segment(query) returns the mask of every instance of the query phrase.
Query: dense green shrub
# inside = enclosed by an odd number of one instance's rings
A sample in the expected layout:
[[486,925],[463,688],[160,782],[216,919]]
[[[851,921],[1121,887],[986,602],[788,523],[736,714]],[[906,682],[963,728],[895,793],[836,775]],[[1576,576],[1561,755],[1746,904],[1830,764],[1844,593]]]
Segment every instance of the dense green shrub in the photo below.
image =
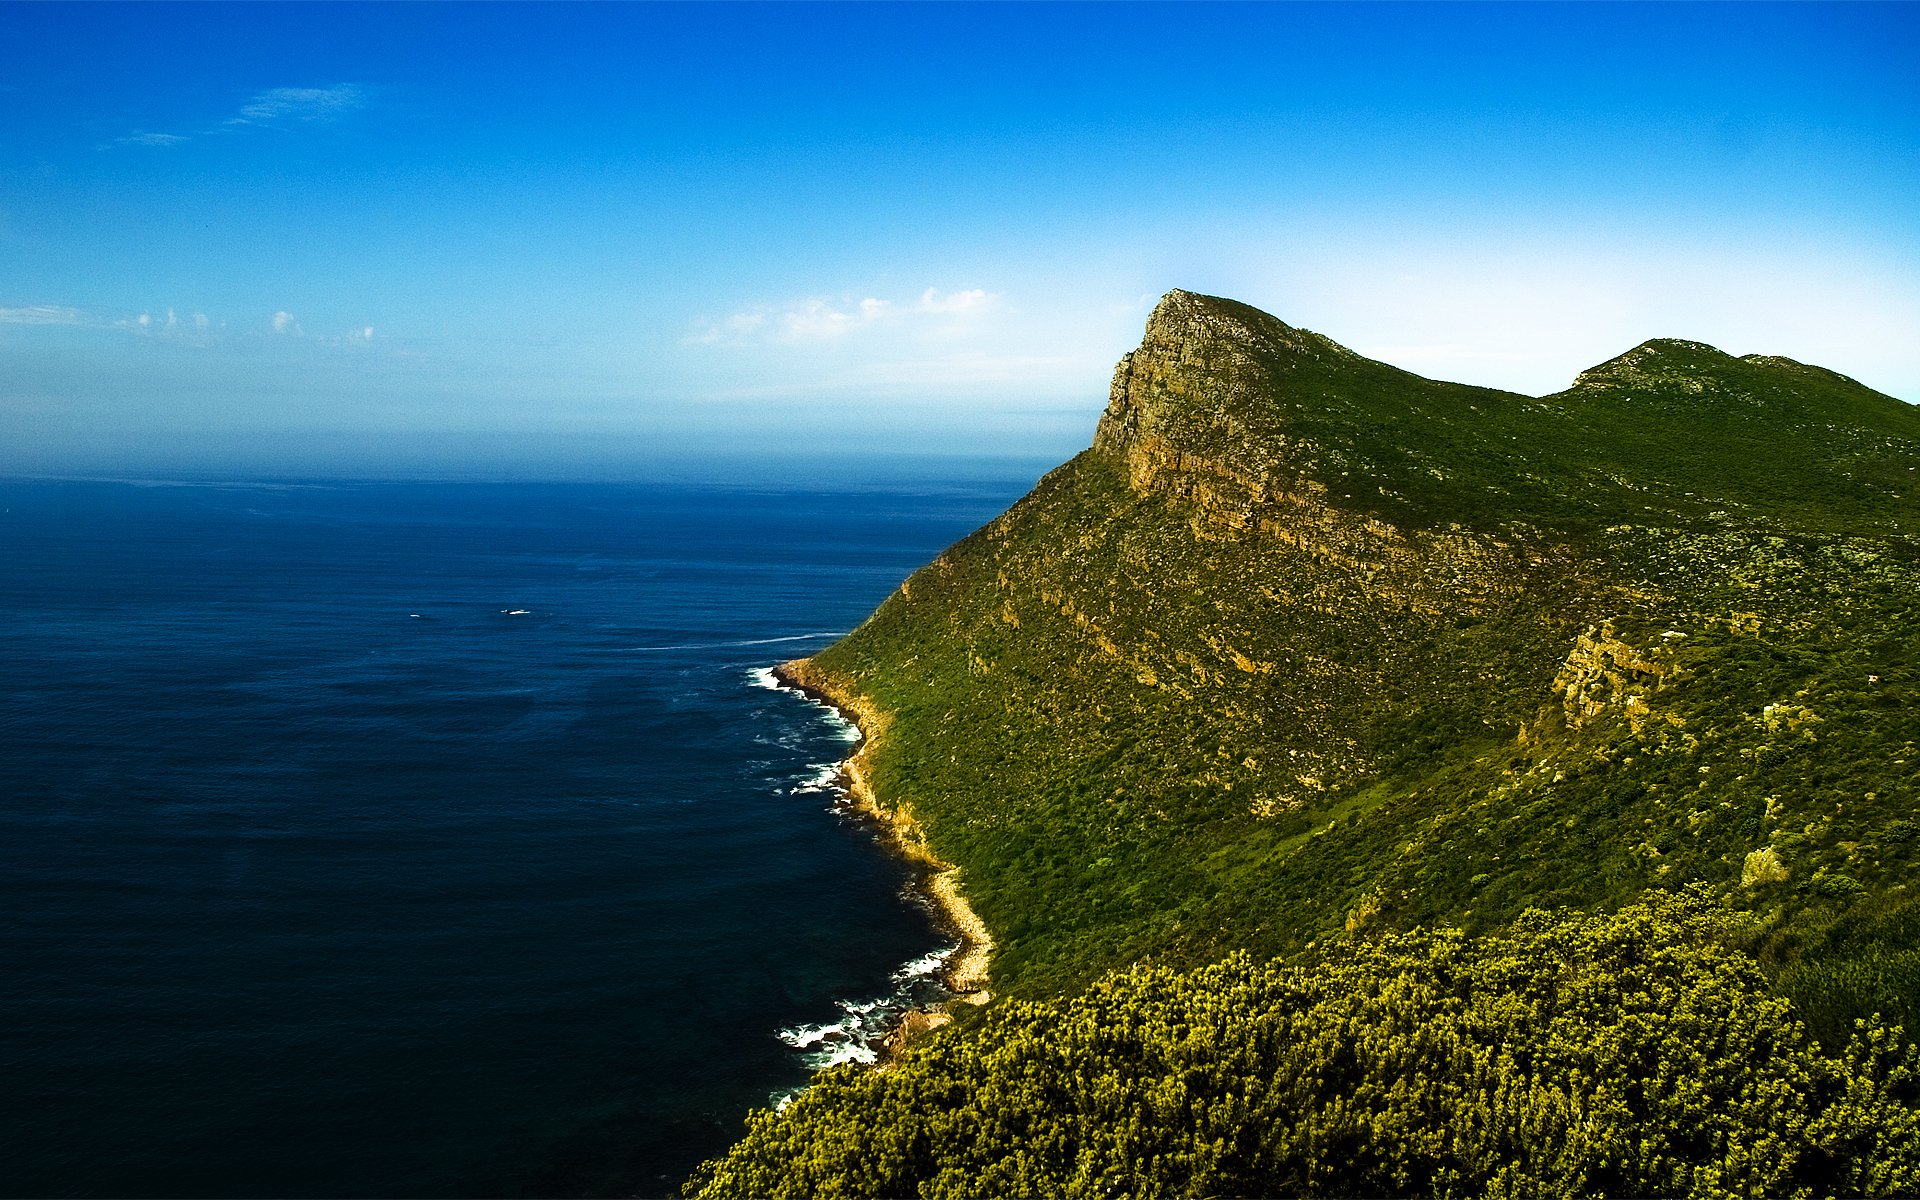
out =
[[1350,948],[1315,966],[1257,963],[1242,953],[1189,973],[1144,964],[1109,976],[1070,1000],[1002,1003],[970,1028],[929,1037],[887,1069],[828,1071],[783,1113],[757,1112],[742,1143],[701,1170],[687,1188],[692,1197],[896,1197],[1376,1195],[1480,1196],[1909,1194],[1920,1188],[1920,1128],[1912,1053],[1892,1030],[1864,1021],[1845,1050],[1832,1055],[1810,1038],[1702,898],[1661,897],[1605,917],[1530,912],[1506,931],[1473,938],[1450,929],[1397,934]]

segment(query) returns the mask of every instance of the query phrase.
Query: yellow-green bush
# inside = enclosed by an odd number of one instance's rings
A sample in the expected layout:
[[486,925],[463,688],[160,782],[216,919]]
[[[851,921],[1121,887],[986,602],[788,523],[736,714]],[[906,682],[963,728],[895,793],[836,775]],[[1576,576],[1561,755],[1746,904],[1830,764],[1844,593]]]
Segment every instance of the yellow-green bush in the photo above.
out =
[[1528,914],[1507,931],[1479,937],[1425,929],[1359,945],[1314,966],[1259,963],[1242,954],[1185,974],[1146,964],[1116,973],[1069,1000],[1002,1003],[969,1028],[931,1036],[886,1070],[830,1070],[782,1113],[755,1113],[743,1141],[699,1171],[686,1190],[693,1197],[899,1197],[1372,1195],[1479,1196],[1910,1194],[1920,1189],[1920,1131],[1911,1053],[1895,1031],[1864,1022],[1845,1051],[1831,1055],[1812,1040],[1701,898],[1660,897],[1607,916]]

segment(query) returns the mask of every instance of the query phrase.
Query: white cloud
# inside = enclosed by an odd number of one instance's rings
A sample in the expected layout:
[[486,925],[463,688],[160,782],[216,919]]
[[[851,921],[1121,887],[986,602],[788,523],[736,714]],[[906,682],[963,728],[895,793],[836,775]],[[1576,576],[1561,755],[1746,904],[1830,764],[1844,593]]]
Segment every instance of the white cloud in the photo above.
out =
[[239,114],[225,121],[224,125],[263,125],[287,122],[312,122],[332,119],[365,106],[368,99],[368,89],[358,84],[342,83],[328,87],[280,87],[259,92],[241,108]]
[[991,306],[999,299],[998,295],[977,288],[943,295],[936,289],[929,287],[922,293],[917,307],[919,311],[927,313],[963,314],[981,311]]
[[367,106],[373,91],[361,84],[341,83],[323,87],[279,87],[256,92],[241,105],[237,113],[214,126],[191,133],[136,131],[103,144],[100,149],[118,146],[169,147],[209,134],[232,134],[245,127],[273,128],[297,124],[313,124],[333,120]]
[[790,342],[836,340],[855,330],[885,320],[892,307],[888,302],[869,297],[844,309],[818,298],[808,300],[779,314],[775,326],[779,339]]
[[0,308],[0,324],[48,326],[78,326],[92,323],[86,315],[76,308],[51,305],[33,305],[13,308]]
[[82,313],[76,323],[93,328],[116,330],[143,338],[163,340],[183,345],[202,347],[212,346],[219,336],[210,318],[205,313],[195,313],[183,317],[177,309],[168,306],[158,315],[151,310],[118,317]]
[[944,293],[930,286],[916,300],[903,304],[877,297],[841,298],[810,297],[778,308],[767,306],[745,309],[720,319],[699,320],[682,340],[687,345],[741,345],[759,343],[797,344],[837,342],[863,331],[885,328],[901,333],[931,330],[937,325],[949,334],[971,319],[990,310],[999,301],[999,294],[976,289]]
[[[205,312],[170,306],[140,311],[101,312],[54,304],[40,304],[0,308],[0,326],[63,327],[99,331],[186,346],[208,348],[229,340],[226,323],[218,321]],[[290,311],[274,312],[268,322],[273,332],[291,337],[305,337],[303,327]],[[357,327],[337,338],[307,339],[334,342],[371,342],[374,336],[372,325]]]
[[173,145],[188,140],[188,136],[161,132],[143,132],[132,133],[114,140],[113,144],[161,147]]

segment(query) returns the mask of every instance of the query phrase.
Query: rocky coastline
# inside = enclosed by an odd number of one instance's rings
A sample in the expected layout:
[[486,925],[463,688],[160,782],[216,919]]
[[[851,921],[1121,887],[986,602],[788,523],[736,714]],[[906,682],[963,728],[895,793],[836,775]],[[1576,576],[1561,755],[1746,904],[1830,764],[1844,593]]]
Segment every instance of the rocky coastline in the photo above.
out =
[[[889,723],[887,714],[840,679],[817,668],[808,658],[781,663],[772,670],[777,681],[835,709],[861,732],[861,742],[841,767],[849,807],[875,824],[888,846],[925,870],[924,887],[942,923],[960,942],[941,972],[942,983],[955,995],[950,1003],[985,1004],[993,995],[987,987],[993,938],[960,889],[960,869],[932,853],[924,829],[906,804],[882,805],[871,783],[871,752],[884,739]],[[952,1015],[942,1007],[908,1012],[887,1039],[886,1051],[890,1057],[915,1036],[948,1023]]]

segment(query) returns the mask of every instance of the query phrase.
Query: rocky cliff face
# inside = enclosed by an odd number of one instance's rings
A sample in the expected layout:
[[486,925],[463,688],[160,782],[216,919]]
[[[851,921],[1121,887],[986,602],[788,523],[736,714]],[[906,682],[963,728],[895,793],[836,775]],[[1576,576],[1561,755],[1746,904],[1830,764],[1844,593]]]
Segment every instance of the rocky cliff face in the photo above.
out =
[[1294,328],[1243,305],[1174,290],[1153,311],[1140,347],[1122,358],[1114,373],[1110,402],[1096,429],[1092,451],[1119,464],[1134,492],[1168,498],[1186,509],[1195,538],[1219,540],[1250,537],[1305,554],[1367,586],[1373,600],[1385,600],[1425,612],[1487,611],[1525,586],[1526,572],[1548,565],[1549,549],[1510,538],[1466,535],[1457,523],[1440,529],[1400,526],[1378,511],[1343,503],[1337,489],[1354,485],[1352,470],[1329,471],[1321,459],[1326,446],[1310,436],[1312,408],[1349,408],[1342,373],[1373,378],[1405,374],[1371,362],[1319,334]]
[[[813,659],[809,669],[892,722],[867,764],[877,800],[911,808],[940,859],[961,865],[977,910],[996,934],[997,988],[1054,993],[1137,956],[1197,962],[1238,946],[1274,954],[1410,922],[1496,923],[1533,904],[1609,907],[1651,889],[1698,883],[1749,909],[1793,971],[1858,909],[1892,920],[1914,842],[1873,832],[1916,816],[1914,672],[1920,665],[1919,414],[1840,376],[1776,359],[1736,359],[1695,343],[1653,342],[1584,374],[1568,392],[1538,399],[1418,378],[1234,302],[1174,291],[1153,312],[1140,347],[1121,361],[1091,450],[1052,474],[1015,508],[920,571],[852,637]],[[1768,714],[1817,713],[1793,726]]]
[[1275,361],[1351,354],[1331,342],[1251,310],[1175,290],[1154,309],[1139,349],[1123,356],[1114,372],[1110,402],[1096,429],[1092,450],[1119,463],[1136,492],[1166,494],[1198,505],[1209,523],[1228,533],[1257,526],[1264,516],[1276,530],[1295,524],[1262,510],[1283,508],[1317,516],[1326,514],[1325,487],[1313,479],[1312,447],[1276,428],[1283,411],[1276,399],[1288,385]]
[[1096,429],[1094,450],[1120,457],[1151,477],[1167,466],[1234,481],[1253,493],[1282,486],[1313,470],[1310,449],[1280,429],[1293,387],[1290,376],[1311,374],[1314,367],[1358,362],[1358,356],[1322,336],[1292,327],[1246,306],[1176,290],[1168,294],[1150,315],[1140,347],[1122,358],[1114,371],[1110,405]]

